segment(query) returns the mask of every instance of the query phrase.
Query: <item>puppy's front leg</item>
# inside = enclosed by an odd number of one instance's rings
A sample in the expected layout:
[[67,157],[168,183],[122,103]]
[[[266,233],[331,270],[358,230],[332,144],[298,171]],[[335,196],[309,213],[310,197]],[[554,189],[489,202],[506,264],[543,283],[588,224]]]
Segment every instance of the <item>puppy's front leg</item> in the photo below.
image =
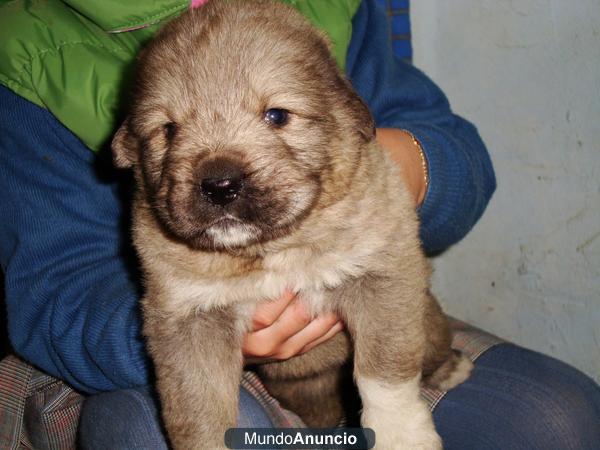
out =
[[148,340],[150,353],[154,362],[157,376],[157,386],[162,406],[162,414],[170,441],[175,449],[224,449],[224,434],[227,429],[236,425],[238,407],[239,385],[242,371],[241,334],[236,324],[236,316],[232,307],[205,312],[196,312],[176,317],[156,311],[146,303],[144,310],[144,330]]
[[363,405],[361,424],[376,431],[376,450],[407,449],[434,450],[442,448],[441,440],[435,430],[431,414],[426,404],[420,397],[420,382],[425,343],[425,335],[423,327],[423,299],[417,290],[408,289],[410,296],[402,295],[406,288],[391,280],[384,280],[373,277],[365,278],[354,285],[342,302],[342,310],[354,341],[355,350],[354,375]]

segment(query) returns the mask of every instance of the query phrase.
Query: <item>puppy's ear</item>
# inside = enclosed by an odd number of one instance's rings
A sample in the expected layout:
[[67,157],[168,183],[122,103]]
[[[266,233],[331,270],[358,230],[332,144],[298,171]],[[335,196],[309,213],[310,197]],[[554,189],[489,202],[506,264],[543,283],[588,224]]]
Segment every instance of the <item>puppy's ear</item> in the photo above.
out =
[[355,90],[345,75],[340,69],[332,53],[333,45],[325,33],[317,30],[317,36],[320,41],[320,53],[326,61],[326,70],[330,73],[335,75],[332,83],[339,88],[333,91],[337,97],[334,101],[334,105],[340,98],[344,99],[345,112],[348,116],[354,128],[365,142],[371,142],[375,137],[375,123],[368,107]]
[[375,123],[372,115],[367,105],[357,93],[352,88],[353,100],[351,101],[352,117],[356,124],[356,129],[366,142],[370,142],[375,139],[376,131]]
[[354,129],[355,129],[365,142],[371,142],[375,137],[375,123],[373,118],[367,105],[353,88],[348,80],[344,76],[340,74],[339,79],[343,94],[346,100],[345,103],[346,109]]
[[129,130],[129,124],[127,118],[114,135],[111,145],[113,153],[113,160],[116,167],[121,168],[129,168],[138,162],[138,148],[137,141],[131,134]]

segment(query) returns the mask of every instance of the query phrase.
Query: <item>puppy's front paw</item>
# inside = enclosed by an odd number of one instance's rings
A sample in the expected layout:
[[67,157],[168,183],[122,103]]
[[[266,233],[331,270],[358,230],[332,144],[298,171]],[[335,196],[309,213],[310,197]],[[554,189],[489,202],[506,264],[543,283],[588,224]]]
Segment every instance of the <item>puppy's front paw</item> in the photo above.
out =
[[393,385],[369,378],[357,377],[357,382],[363,403],[363,410],[361,420],[363,427],[374,429],[376,440],[375,450],[442,450],[442,442],[434,427],[431,413],[419,394],[419,376],[411,380]]

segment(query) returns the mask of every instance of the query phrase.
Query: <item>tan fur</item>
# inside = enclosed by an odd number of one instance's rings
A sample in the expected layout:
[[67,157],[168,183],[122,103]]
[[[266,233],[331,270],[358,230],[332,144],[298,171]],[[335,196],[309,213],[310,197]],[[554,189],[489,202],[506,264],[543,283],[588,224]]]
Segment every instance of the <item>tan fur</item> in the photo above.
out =
[[[130,114],[112,142],[117,166],[134,168],[138,189],[135,197],[133,236],[145,273],[144,330],[155,366],[166,428],[175,449],[222,448],[225,429],[235,426],[239,378],[242,368],[241,341],[258,301],[278,297],[285,288],[296,290],[315,315],[335,310],[344,320],[349,331],[298,357],[257,367],[271,392],[312,425],[335,425],[344,408],[342,390],[348,388],[347,364],[354,355],[354,374],[368,399],[376,399],[388,391],[419,411],[417,424],[389,405],[384,413],[369,403],[368,425],[380,433],[395,433],[388,424],[397,422],[399,449],[440,442],[415,390],[414,381],[422,372],[440,386],[452,373],[455,363],[445,319],[435,300],[428,294],[429,266],[419,246],[417,218],[398,169],[374,140],[374,126],[369,111],[334,64],[326,40],[293,9],[277,2],[213,0],[199,10],[187,12],[167,25],[140,55]],[[230,165],[243,171],[243,189],[236,200],[226,206],[213,206],[200,191],[201,181]],[[264,122],[263,113],[272,107],[290,110],[290,122],[278,128]],[[391,434],[385,442],[396,442]]]

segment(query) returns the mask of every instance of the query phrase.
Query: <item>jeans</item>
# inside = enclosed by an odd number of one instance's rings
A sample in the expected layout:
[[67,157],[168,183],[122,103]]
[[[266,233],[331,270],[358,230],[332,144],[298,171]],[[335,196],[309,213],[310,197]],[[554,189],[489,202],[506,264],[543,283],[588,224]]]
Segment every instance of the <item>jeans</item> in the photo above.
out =
[[600,450],[600,388],[596,383],[574,368],[553,358],[510,344],[501,344],[485,352],[475,363],[475,369],[469,379],[446,394],[434,410],[434,422],[447,450],[495,449],[502,450],[571,450]]
[[[511,344],[500,344],[485,352],[475,363],[475,370],[467,381],[449,392],[436,406],[433,413],[436,427],[443,440],[445,450],[518,450],[569,450],[600,450],[600,388],[589,378],[575,369],[557,360]],[[153,397],[148,388],[113,392],[90,397],[85,403],[80,425],[80,444],[83,449],[167,449]],[[245,390],[241,388],[238,427],[271,427],[271,422],[258,402]]]
[[[157,396],[150,387],[109,392],[89,397],[84,404],[79,429],[79,443],[82,449],[115,450],[137,449],[152,450],[167,450],[168,446],[159,416]],[[257,400],[243,388],[240,388],[239,409],[237,427],[271,428],[272,424],[269,418]]]

